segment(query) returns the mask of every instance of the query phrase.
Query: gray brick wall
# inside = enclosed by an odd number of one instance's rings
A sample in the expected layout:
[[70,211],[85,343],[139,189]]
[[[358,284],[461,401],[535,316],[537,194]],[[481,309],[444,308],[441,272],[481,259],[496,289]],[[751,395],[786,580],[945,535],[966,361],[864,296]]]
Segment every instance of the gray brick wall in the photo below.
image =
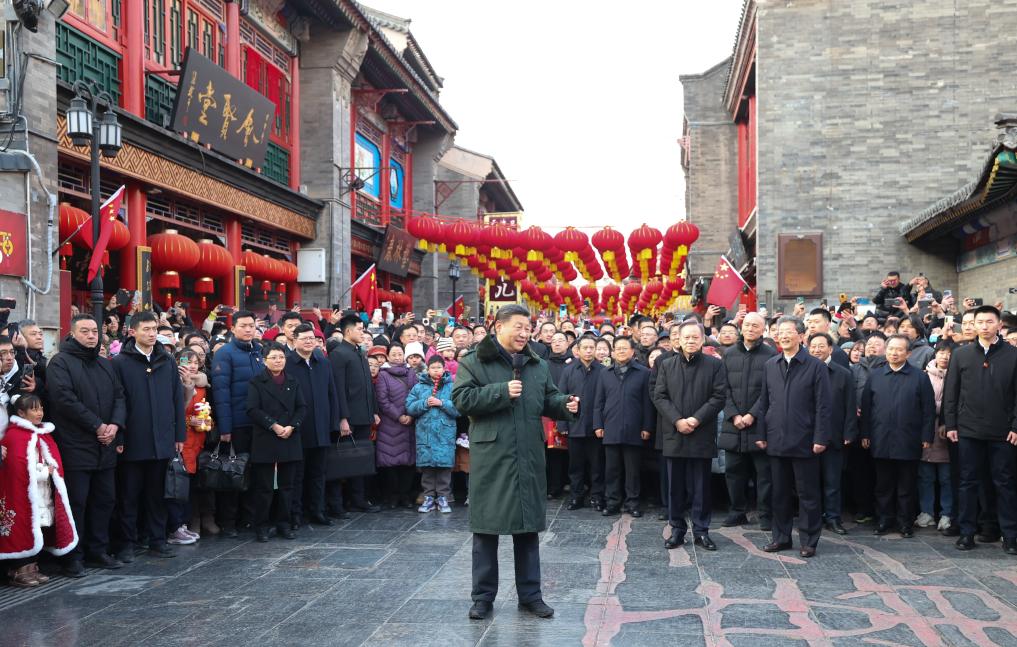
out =
[[[822,231],[824,235],[825,293],[870,294],[889,268],[909,274],[923,270],[938,287],[958,287],[950,250],[932,254],[908,244],[898,232],[899,223],[975,177],[994,136],[992,117],[998,111],[1012,108],[1017,88],[1017,49],[1000,45],[1011,41],[1017,18],[1017,1],[933,0],[911,3],[889,3],[878,0],[812,0],[792,2],[765,0],[759,2],[757,72],[759,123],[759,290],[776,290],[776,235],[783,232]],[[965,284],[1001,270],[994,266],[961,279]]]
[[[435,212],[435,179],[439,167],[438,160],[452,144],[452,137],[429,129],[418,129],[418,142],[414,145],[413,158],[413,209],[419,212],[431,213]],[[439,292],[439,277],[447,277],[448,258],[440,259],[438,254],[427,254],[421,264],[421,276],[415,279],[413,286],[413,310],[419,319],[427,309],[433,308],[442,303]],[[445,307],[450,302],[446,298]],[[442,214],[445,208],[443,204]]]
[[712,274],[719,256],[728,250],[730,233],[737,228],[737,128],[731,121],[722,104],[722,95],[728,67],[725,61],[702,74],[681,76],[680,81],[683,87],[684,114],[689,126],[690,147],[689,168],[685,173],[686,187],[686,218],[700,228],[700,237],[692,248],[688,263],[691,272],[697,274]]

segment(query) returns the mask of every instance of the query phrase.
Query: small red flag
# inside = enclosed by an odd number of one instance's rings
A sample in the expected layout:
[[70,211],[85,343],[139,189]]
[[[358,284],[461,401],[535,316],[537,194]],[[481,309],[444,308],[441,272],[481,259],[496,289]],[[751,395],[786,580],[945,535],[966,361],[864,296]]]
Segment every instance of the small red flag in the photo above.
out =
[[445,311],[457,322],[464,313],[465,304],[463,295],[459,295],[455,300]]
[[731,308],[740,295],[747,284],[730,262],[722,255],[718,262],[716,270],[707,295],[707,302],[711,304]]
[[351,286],[351,300],[355,307],[358,299],[362,305],[363,310],[370,315],[375,309],[379,307],[379,302],[376,279],[376,268],[373,263]]
[[105,251],[114,229],[114,224],[118,217],[122,202],[125,186],[121,185],[102,205],[99,210],[100,226],[99,237],[93,246],[92,253],[88,269],[87,284],[91,283],[97,275],[101,266]]

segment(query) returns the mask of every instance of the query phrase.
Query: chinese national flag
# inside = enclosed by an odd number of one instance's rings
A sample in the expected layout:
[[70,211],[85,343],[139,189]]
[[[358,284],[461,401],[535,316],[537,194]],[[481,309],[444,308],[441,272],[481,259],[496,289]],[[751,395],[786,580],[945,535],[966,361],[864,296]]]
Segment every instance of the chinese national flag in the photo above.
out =
[[707,303],[711,304],[731,308],[747,285],[745,281],[725,257],[721,256],[718,262],[716,270],[707,295]]
[[354,307],[358,299],[362,305],[363,310],[370,315],[375,309],[379,307],[379,301],[376,280],[376,268],[373,263],[351,286],[351,299]]
[[92,254],[88,269],[87,283],[90,284],[98,274],[106,248],[113,232],[114,224],[117,220],[122,203],[125,186],[120,186],[101,206],[99,210],[100,227],[98,241],[93,245]]
[[460,295],[455,299],[454,303],[449,306],[445,311],[457,322],[464,313],[464,296]]

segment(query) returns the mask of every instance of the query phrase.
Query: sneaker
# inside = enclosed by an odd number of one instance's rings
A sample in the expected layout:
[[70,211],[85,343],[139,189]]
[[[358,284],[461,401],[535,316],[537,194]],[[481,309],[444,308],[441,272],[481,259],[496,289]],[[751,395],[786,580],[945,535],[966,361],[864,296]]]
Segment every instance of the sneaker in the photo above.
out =
[[951,525],[951,521],[950,517],[943,515],[941,517],[937,528],[939,531],[943,531],[949,529]]
[[175,532],[168,536],[167,543],[174,545],[188,545],[193,544],[197,541],[194,537],[187,533],[185,527],[181,525]]
[[929,527],[935,524],[935,519],[929,514],[925,512],[921,512],[918,516],[915,523],[918,527],[925,528]]
[[423,513],[427,513],[433,511],[435,507],[435,499],[431,496],[426,496],[418,509],[418,512]]
[[[192,537],[196,540],[199,540],[201,537],[199,533],[191,530],[187,524],[185,524],[180,528],[184,533]],[[200,527],[201,526],[195,526]]]
[[451,513],[452,509],[449,504],[445,496],[441,496],[437,498],[437,506],[441,513]]

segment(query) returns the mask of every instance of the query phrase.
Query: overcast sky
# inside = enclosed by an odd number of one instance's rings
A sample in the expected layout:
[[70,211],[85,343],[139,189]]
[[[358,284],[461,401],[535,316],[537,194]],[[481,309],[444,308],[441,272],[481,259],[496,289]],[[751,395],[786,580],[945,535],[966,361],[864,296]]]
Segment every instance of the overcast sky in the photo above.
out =
[[364,4],[412,20],[411,30],[445,84],[440,99],[459,127],[456,144],[495,157],[526,210],[524,224],[537,224],[551,231],[570,225],[595,227],[609,225],[627,232],[645,222],[663,230],[684,216],[684,190],[678,141],[682,125],[681,74],[700,73],[730,55],[743,1],[637,0],[622,3],[580,2],[576,0],[370,0]]

